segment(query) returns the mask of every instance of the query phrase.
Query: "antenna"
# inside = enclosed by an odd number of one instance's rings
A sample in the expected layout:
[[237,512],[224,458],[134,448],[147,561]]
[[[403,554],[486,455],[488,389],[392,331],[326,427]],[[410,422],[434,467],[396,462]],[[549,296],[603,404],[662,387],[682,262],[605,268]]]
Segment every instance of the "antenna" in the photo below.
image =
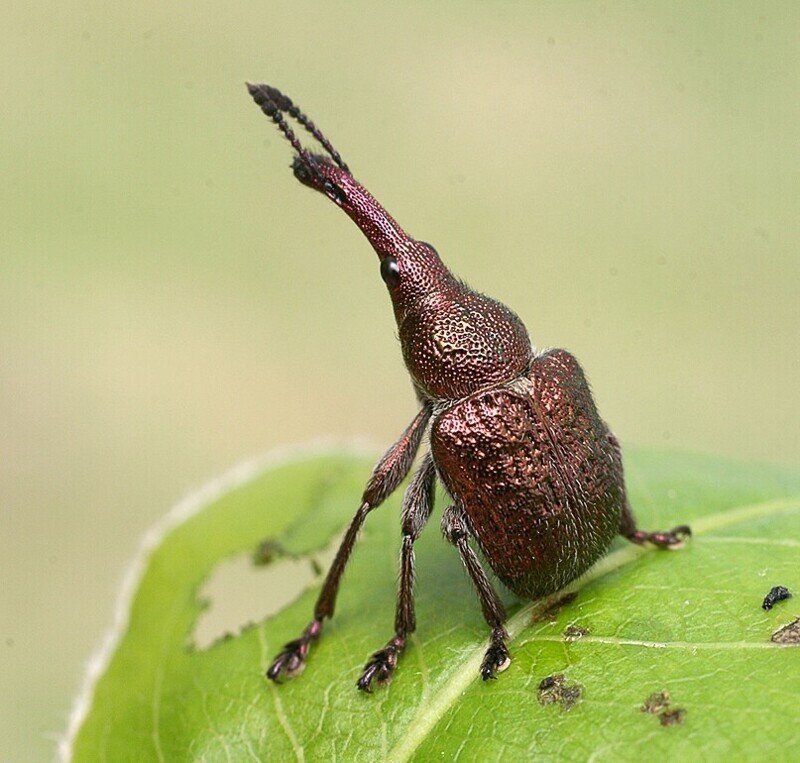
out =
[[274,121],[307,166],[313,167],[306,149],[301,145],[294,132],[283,117],[284,113],[288,114],[310,133],[320,144],[339,168],[346,172],[350,172],[347,165],[326,137],[306,115],[302,113],[289,97],[285,95],[278,89],[267,84],[256,84],[246,83],[250,94],[264,113]]

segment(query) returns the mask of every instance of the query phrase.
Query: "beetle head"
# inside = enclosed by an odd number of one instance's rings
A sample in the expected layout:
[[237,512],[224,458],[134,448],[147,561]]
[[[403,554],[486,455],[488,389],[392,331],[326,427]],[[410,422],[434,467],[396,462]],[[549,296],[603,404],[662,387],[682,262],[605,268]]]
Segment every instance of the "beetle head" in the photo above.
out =
[[[268,85],[247,85],[250,93],[266,115],[271,118],[297,152],[292,164],[295,177],[303,184],[323,194],[344,211],[360,228],[378,255],[381,274],[392,300],[405,361],[420,395],[431,398],[459,398],[485,386],[514,378],[523,372],[530,360],[531,347],[527,332],[518,317],[506,307],[470,289],[451,275],[432,246],[409,237],[376,199],[353,176],[339,154],[314,124],[281,92]],[[309,153],[301,144],[284,118],[287,113],[318,141],[326,154]]]

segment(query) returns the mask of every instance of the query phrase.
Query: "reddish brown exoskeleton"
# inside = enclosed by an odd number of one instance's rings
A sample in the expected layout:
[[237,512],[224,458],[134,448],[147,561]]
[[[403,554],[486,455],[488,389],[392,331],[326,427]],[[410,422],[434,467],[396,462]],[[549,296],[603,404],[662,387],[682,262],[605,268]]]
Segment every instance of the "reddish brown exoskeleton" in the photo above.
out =
[[[619,443],[598,414],[581,367],[571,353],[558,349],[536,351],[519,317],[502,304],[469,288],[448,271],[433,246],[409,237],[352,174],[332,145],[291,100],[272,86],[247,85],[254,100],[275,123],[297,152],[292,167],[297,180],[329,197],[359,226],[379,257],[381,275],[391,297],[405,361],[421,406],[419,413],[375,467],[319,595],[312,620],[299,638],[286,644],[266,673],[273,681],[294,676],[303,670],[311,644],[320,637],[324,620],[332,616],[340,581],[364,519],[396,489],[408,472],[426,431],[431,443],[403,498],[400,579],[393,638],[368,661],[356,685],[364,692],[390,679],[409,635],[416,629],[413,599],[414,544],[431,514],[437,477],[453,501],[442,517],[442,533],[456,548],[476,590],[492,635],[480,671],[485,681],[509,665],[505,610],[469,540],[474,540],[497,577],[518,596],[530,599],[553,593],[583,573],[604,554],[618,532],[635,543],[650,542],[665,548],[678,547],[691,530],[684,525],[667,532],[638,531],[626,497]],[[283,115],[290,115],[322,145],[328,156],[312,154],[302,147]]]

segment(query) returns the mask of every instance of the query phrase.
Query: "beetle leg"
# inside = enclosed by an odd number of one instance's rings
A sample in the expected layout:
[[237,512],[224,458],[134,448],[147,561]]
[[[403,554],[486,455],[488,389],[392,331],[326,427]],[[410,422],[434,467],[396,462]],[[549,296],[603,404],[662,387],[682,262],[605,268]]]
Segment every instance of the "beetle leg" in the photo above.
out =
[[378,506],[393,492],[408,473],[412,464],[431,415],[430,405],[425,405],[397,441],[385,454],[375,466],[363,494],[361,505],[351,521],[327,575],[314,609],[314,618],[298,639],[288,642],[274,660],[266,672],[266,676],[275,681],[293,677],[303,671],[311,643],[320,638],[324,619],[332,617],[340,582],[360,530],[369,512]]
[[[674,549],[682,547],[686,538],[691,536],[691,528],[687,525],[677,526],[668,531],[654,531],[650,532],[637,529],[636,522],[629,504],[623,482],[623,503],[619,529],[619,533],[632,542],[640,545],[649,542],[661,548]],[[618,440],[613,434],[609,433],[609,440],[614,450],[620,471],[622,471],[622,459],[621,450]]]
[[395,622],[395,634],[383,648],[372,655],[357,683],[358,688],[366,692],[371,692],[373,680],[381,686],[391,679],[399,657],[406,645],[407,636],[416,629],[413,595],[414,575],[414,555],[413,544],[420,535],[432,511],[434,502],[436,472],[431,454],[428,452],[407,489],[403,501],[402,526],[403,536],[401,554],[400,575]]
[[445,536],[458,550],[464,565],[478,595],[484,617],[492,629],[489,647],[486,652],[480,670],[483,680],[494,679],[497,673],[506,669],[510,663],[510,656],[506,644],[508,637],[504,624],[507,616],[503,604],[491,584],[477,556],[469,544],[468,524],[462,508],[454,504],[445,510],[442,521],[442,531]]

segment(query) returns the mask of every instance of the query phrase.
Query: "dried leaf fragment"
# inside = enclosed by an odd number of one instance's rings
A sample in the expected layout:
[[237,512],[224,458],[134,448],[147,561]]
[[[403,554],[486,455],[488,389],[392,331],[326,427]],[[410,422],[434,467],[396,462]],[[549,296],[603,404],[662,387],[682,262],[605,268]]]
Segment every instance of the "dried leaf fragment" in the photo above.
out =
[[792,622],[786,625],[774,632],[771,638],[772,642],[783,645],[795,646],[800,645],[800,617]]
[[666,689],[661,691],[652,693],[645,701],[640,708],[642,712],[657,714],[663,711],[669,706],[670,694]]

